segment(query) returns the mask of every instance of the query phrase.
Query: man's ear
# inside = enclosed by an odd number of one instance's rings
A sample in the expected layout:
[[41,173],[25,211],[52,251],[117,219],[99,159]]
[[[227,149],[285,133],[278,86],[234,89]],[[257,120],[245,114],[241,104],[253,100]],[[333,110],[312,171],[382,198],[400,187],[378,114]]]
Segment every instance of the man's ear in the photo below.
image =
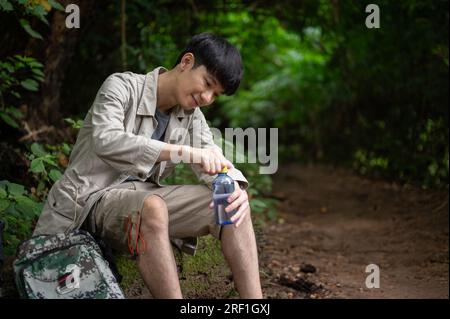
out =
[[193,66],[195,62],[195,58],[193,54],[189,52],[185,54],[184,54],[180,62],[180,67],[182,71],[191,69]]

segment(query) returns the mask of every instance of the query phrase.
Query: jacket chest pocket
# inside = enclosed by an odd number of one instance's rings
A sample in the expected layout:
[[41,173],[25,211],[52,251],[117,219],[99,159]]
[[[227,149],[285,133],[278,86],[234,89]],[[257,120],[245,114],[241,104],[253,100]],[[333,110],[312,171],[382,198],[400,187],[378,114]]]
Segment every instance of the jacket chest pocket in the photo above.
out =
[[156,120],[151,116],[137,115],[135,120],[134,127],[130,130],[133,134],[138,135],[151,137],[152,134],[154,130],[156,124]]

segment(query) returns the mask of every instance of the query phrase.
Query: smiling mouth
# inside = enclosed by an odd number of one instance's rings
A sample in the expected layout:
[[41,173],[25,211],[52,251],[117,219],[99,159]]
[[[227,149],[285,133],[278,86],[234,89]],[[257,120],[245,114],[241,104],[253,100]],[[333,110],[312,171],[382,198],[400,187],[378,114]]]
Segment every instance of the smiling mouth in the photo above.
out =
[[199,104],[193,95],[191,95],[197,107],[198,105],[199,107]]

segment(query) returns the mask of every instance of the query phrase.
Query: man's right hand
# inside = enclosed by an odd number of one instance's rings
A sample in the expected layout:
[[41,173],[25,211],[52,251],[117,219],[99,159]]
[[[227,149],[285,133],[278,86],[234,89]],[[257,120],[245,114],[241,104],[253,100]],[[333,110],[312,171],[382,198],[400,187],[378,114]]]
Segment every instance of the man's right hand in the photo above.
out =
[[204,149],[191,147],[186,145],[182,145],[166,144],[164,148],[162,149],[158,158],[158,161],[164,161],[171,160],[178,163],[180,160],[185,163],[192,163],[195,165],[200,165],[202,170],[206,173],[212,175],[219,173],[224,166],[230,169],[234,167],[232,163],[227,159],[223,155],[219,149],[213,148]]
[[206,149],[194,148],[187,146],[189,147],[190,157],[191,163],[193,163],[201,166],[202,170],[206,173],[212,175],[219,173],[225,166],[229,169],[233,168],[233,164],[227,159],[223,155],[218,149],[212,148]]

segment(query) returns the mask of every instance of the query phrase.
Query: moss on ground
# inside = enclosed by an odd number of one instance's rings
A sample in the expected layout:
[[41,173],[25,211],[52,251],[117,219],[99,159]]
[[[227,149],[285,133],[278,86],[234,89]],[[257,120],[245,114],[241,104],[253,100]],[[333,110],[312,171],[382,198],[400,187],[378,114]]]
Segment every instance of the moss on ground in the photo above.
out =
[[182,270],[180,274],[180,283],[183,294],[186,298],[228,298],[235,293],[231,277],[231,272],[222,254],[219,241],[211,236],[199,238],[199,246],[195,256],[192,256],[184,254],[182,258]]
[[[174,252],[179,272],[180,283],[182,292],[185,298],[232,298],[237,297],[237,293],[233,287],[231,273],[223,257],[220,246],[220,242],[211,236],[208,236],[199,238],[198,250],[194,256],[182,254],[175,248]],[[121,286],[127,298],[151,298],[150,294],[146,288],[141,277],[135,260],[122,256],[117,256],[117,264],[119,271],[123,277]]]

